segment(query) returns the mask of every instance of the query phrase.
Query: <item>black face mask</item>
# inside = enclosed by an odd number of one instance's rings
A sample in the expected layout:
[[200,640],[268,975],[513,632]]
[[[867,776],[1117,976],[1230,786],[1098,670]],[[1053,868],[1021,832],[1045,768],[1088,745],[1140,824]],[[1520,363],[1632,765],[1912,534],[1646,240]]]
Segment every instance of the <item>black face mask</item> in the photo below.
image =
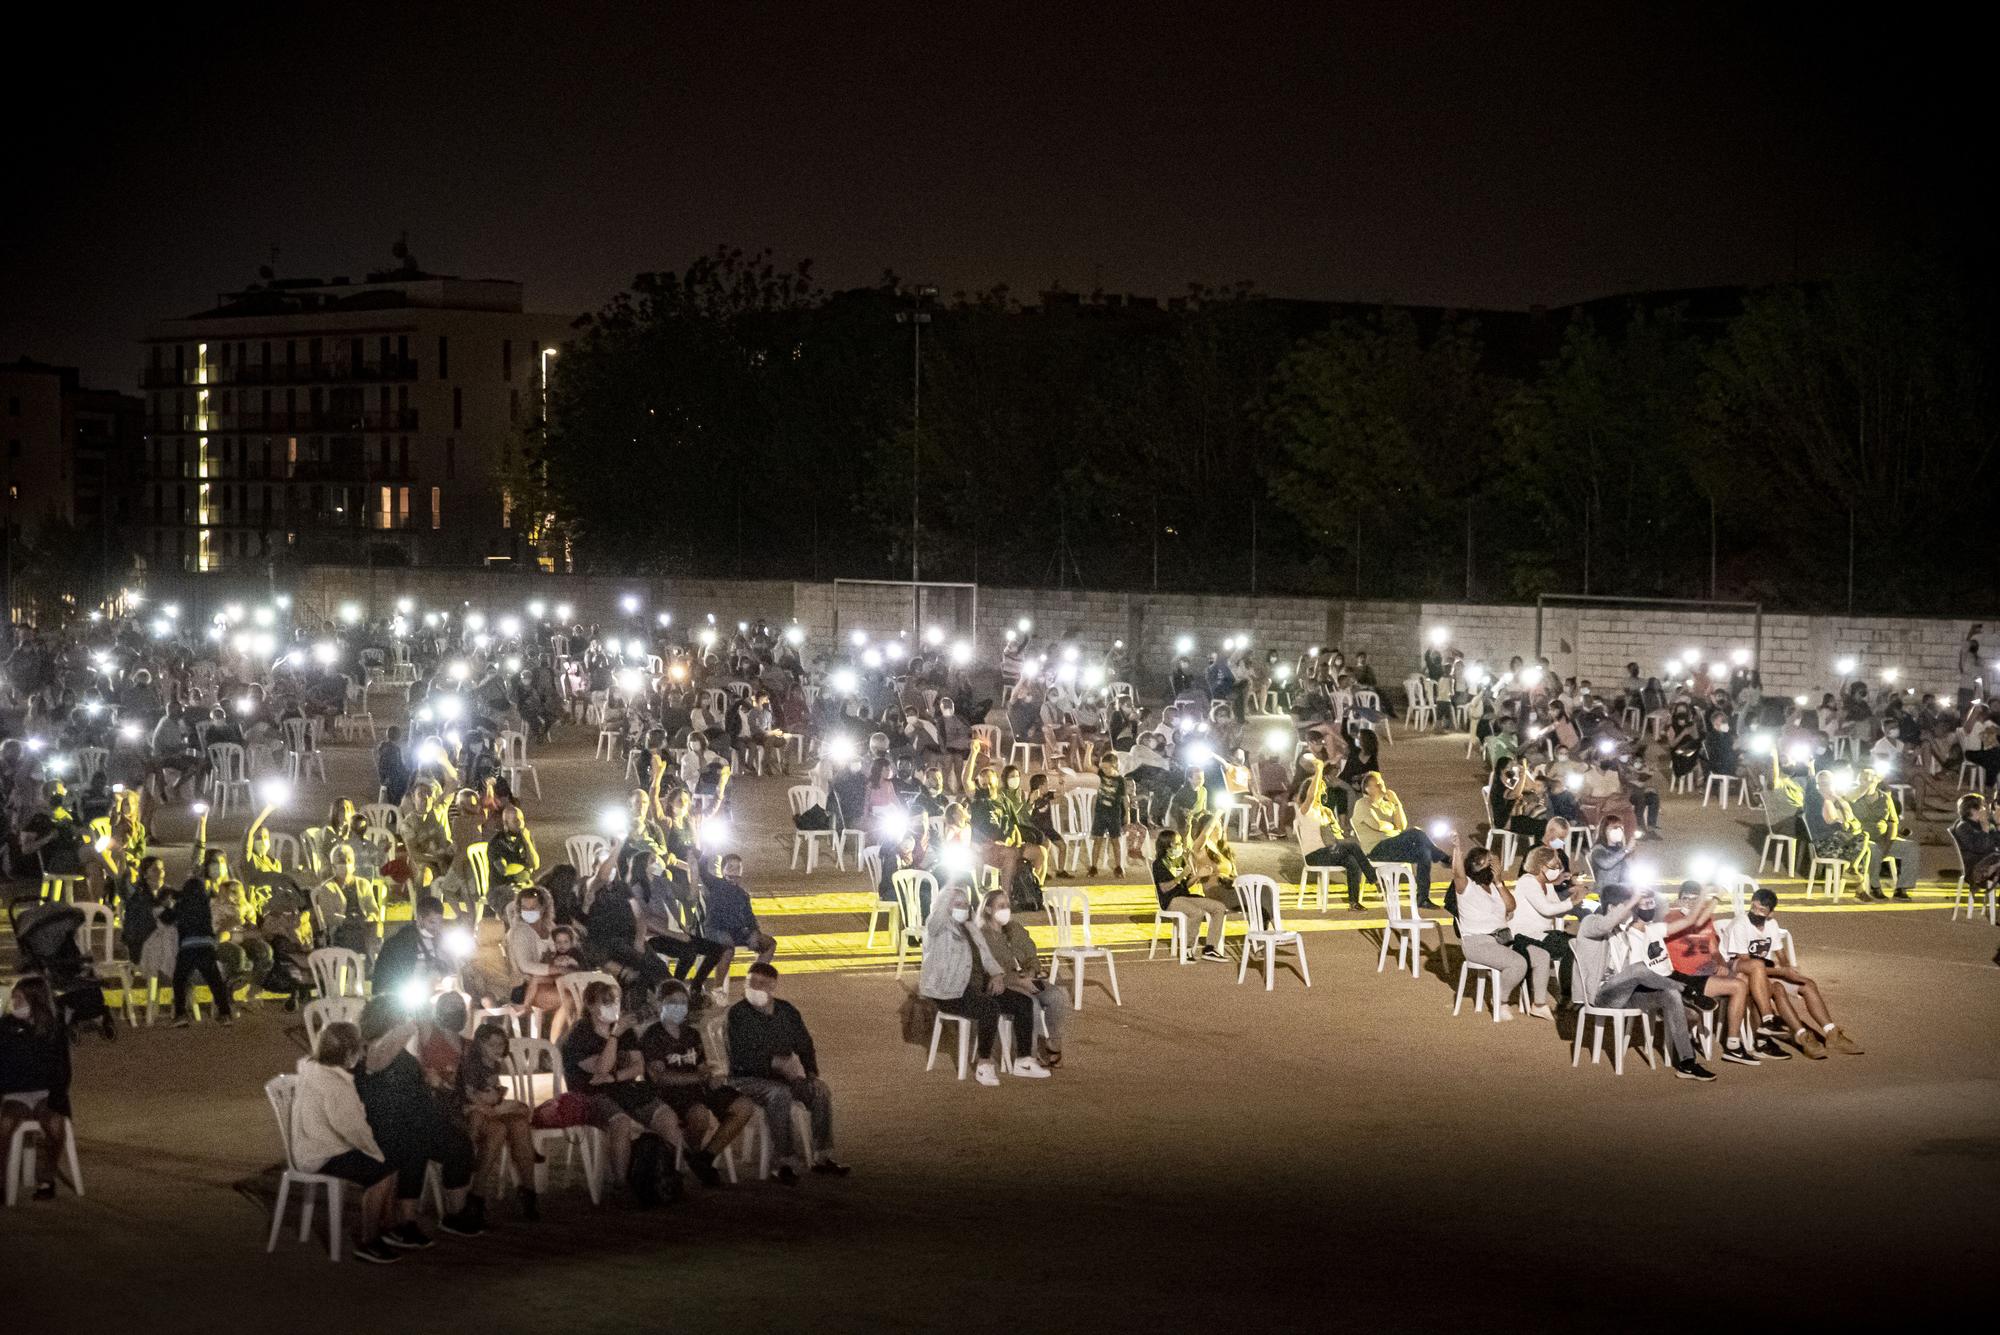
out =
[[1491,886],[1495,878],[1495,872],[1490,863],[1468,872],[1469,879],[1483,886]]
[[1752,913],[1746,915],[1753,926],[1761,929],[1769,920],[1769,916]]
[[1658,910],[1657,905],[1652,907],[1642,907],[1635,909],[1634,916],[1636,920],[1643,922],[1651,922],[1658,916]]

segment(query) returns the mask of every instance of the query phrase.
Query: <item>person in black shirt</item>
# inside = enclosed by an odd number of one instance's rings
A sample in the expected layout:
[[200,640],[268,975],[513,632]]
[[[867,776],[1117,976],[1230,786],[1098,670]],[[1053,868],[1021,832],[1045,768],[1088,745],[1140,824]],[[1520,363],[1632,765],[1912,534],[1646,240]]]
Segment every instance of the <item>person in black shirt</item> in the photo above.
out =
[[591,1124],[606,1130],[612,1175],[626,1180],[638,1204],[645,1207],[657,1202],[654,1170],[647,1155],[634,1156],[634,1141],[649,1131],[669,1146],[684,1147],[679,1120],[645,1075],[645,1064],[636,1032],[637,1018],[622,1013],[621,992],[615,984],[598,980],[584,988],[583,1014],[565,1035],[561,1048],[566,1087],[589,1101]]
[[713,1160],[734,1141],[757,1111],[756,1105],[735,1089],[716,1080],[709,1066],[700,1033],[686,1023],[690,1006],[687,987],[676,980],[661,985],[654,1008],[658,1019],[640,1032],[639,1047],[645,1062],[646,1076],[661,1098],[681,1120],[688,1146],[686,1157],[697,1178],[710,1187],[721,1184]]
[[231,993],[217,958],[218,937],[213,922],[212,908],[214,887],[226,876],[226,861],[220,849],[207,849],[203,854],[201,874],[187,879],[161,918],[178,929],[179,939],[173,979],[175,1027],[186,1027],[191,1023],[192,983],[197,972],[209,988],[221,1025],[233,1024]]
[[66,1142],[66,1120],[70,1115],[71,1060],[67,1033],[57,1014],[46,980],[32,975],[22,978],[13,988],[7,1013],[0,1014],[0,1145],[9,1145],[22,1122],[33,1121],[40,1129],[44,1142],[36,1158],[38,1179],[33,1199],[40,1201],[54,1198],[56,1165]]
[[812,1172],[843,1177],[849,1169],[832,1158],[833,1135],[831,1088],[819,1076],[814,1044],[797,1009],[776,996],[779,971],[767,962],[752,965],[746,977],[744,999],[731,1007],[727,1016],[731,1079],[734,1085],[762,1107],[780,1181],[790,1186],[798,1181],[796,1167],[804,1158],[796,1145],[791,1112],[796,1103],[804,1103],[811,1113]]
[[1200,920],[1205,918],[1208,924],[1207,943],[1202,959],[1227,960],[1222,944],[1229,908],[1219,900],[1206,897],[1193,887],[1192,872],[1180,832],[1172,828],[1160,830],[1156,843],[1156,856],[1151,868],[1162,913],[1181,916],[1184,925],[1183,943],[1191,953],[1200,932]]
[[419,898],[414,907],[413,919],[385,940],[377,953],[371,973],[371,995],[394,995],[404,982],[412,978],[438,979],[456,971],[442,958],[440,942],[445,923],[443,903],[429,895]]

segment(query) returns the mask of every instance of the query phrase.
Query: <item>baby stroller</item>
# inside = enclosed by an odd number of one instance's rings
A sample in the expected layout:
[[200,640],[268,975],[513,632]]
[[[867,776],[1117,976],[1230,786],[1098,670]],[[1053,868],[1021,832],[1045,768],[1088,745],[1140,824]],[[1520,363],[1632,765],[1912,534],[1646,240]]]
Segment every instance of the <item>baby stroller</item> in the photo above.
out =
[[22,896],[10,901],[8,912],[24,971],[39,974],[46,980],[64,1023],[71,1027],[96,1021],[107,1039],[115,1039],[116,1028],[92,964],[78,944],[77,934],[85,915],[72,905]]

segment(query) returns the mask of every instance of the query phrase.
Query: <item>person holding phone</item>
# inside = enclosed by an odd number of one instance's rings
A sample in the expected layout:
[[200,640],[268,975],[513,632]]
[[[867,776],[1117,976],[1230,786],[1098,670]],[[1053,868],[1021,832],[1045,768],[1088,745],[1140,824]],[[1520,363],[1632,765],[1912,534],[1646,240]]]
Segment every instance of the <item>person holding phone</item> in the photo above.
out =
[[1716,1077],[1696,1061],[1681,987],[1673,981],[1663,931],[1656,936],[1649,930],[1660,916],[1659,900],[1651,889],[1639,890],[1624,884],[1600,886],[1599,911],[1582,920],[1575,943],[1577,996],[1587,1005],[1610,1009],[1639,1009],[1664,1026],[1672,1068],[1678,1078],[1705,1082]]

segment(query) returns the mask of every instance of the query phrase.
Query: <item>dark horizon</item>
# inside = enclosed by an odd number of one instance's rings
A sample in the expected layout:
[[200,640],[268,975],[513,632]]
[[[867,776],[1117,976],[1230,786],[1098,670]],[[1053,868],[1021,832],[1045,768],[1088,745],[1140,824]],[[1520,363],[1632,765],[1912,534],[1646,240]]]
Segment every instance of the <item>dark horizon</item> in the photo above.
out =
[[1580,7],[1527,26],[1502,7],[1474,7],[1442,19],[1353,5],[1330,17],[1259,5],[1088,14],[1034,5],[997,19],[911,7],[798,4],[668,16],[501,6],[485,10],[350,8],[333,17],[251,10],[171,24],[139,18],[112,34],[76,32],[62,90],[21,86],[13,124],[32,127],[19,180],[44,186],[4,221],[0,356],[79,366],[91,386],[132,389],[143,329],[250,283],[275,245],[280,276],[355,275],[387,265],[399,234],[427,270],[522,280],[530,309],[573,315],[595,310],[642,270],[677,269],[723,242],[811,260],[828,289],[868,285],[887,268],[950,292],[1007,284],[1025,299],[1050,286],[1172,297],[1192,282],[1250,282],[1269,296],[1519,310],[1623,292],[1809,278],[1883,245],[1953,230],[1965,183],[1961,85],[1905,32],[1812,26],[1701,3],[1617,14]]

